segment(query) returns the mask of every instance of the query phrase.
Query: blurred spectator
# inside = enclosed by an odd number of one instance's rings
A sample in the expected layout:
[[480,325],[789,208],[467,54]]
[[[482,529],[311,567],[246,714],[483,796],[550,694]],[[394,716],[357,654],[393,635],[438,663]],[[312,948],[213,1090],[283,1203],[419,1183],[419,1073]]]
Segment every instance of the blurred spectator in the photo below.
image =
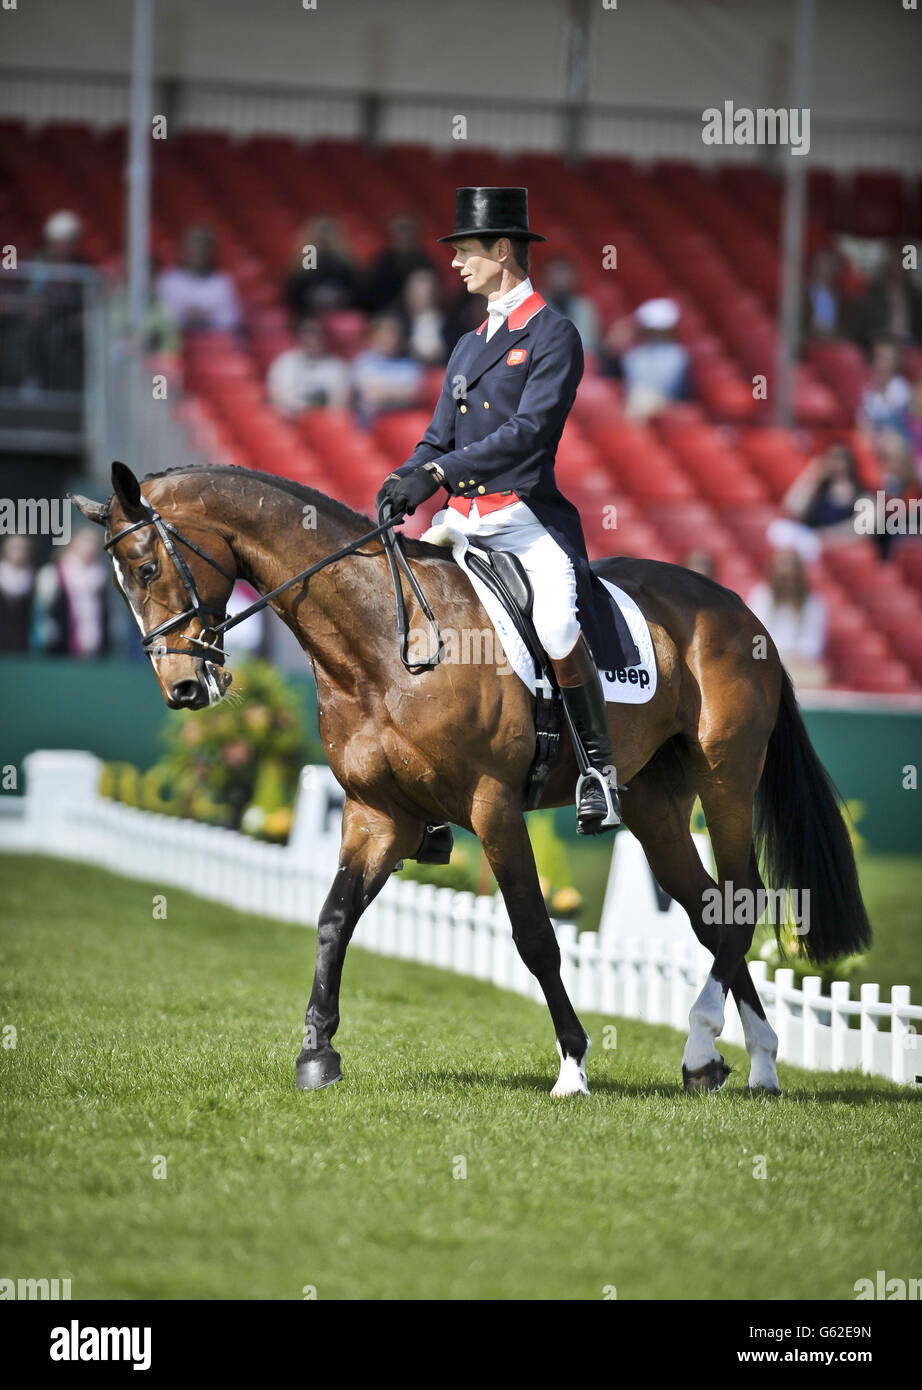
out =
[[328,352],[323,326],[317,318],[305,317],[298,327],[298,345],[282,353],[271,363],[267,377],[267,391],[271,403],[281,413],[292,419],[305,410],[323,407],[341,408],[347,405],[349,397],[349,372],[345,363]]
[[[18,383],[25,387],[72,391],[80,390],[83,383],[84,328],[83,323],[84,285],[76,279],[49,273],[44,275],[40,269],[28,285],[20,343],[10,343],[10,357],[19,358]],[[51,215],[44,224],[41,244],[32,258],[40,266],[60,268],[86,265],[81,249],[83,226],[73,211],[61,210]]]
[[31,613],[35,578],[31,540],[27,536],[12,534],[0,540],[0,653],[25,653],[29,650]]
[[782,501],[782,507],[791,518],[820,534],[824,544],[855,540],[855,504],[865,491],[860,482],[853,453],[844,443],[833,442],[819,455],[812,459],[789,487]]
[[354,401],[359,422],[366,426],[370,425],[378,414],[389,410],[410,409],[417,405],[423,381],[423,367],[407,355],[400,318],[393,314],[382,314],[372,324],[368,348],[354,359],[352,365],[352,381]]
[[81,265],[86,263],[86,258],[82,253],[83,227],[79,217],[71,210],[62,210],[52,214],[45,222],[42,235],[42,244],[36,256],[38,260],[60,264]]
[[[151,264],[147,309],[141,325],[141,345],[144,352],[153,353],[177,353],[182,349],[181,332],[159,297],[156,288],[157,278],[155,270]],[[130,336],[130,318],[129,287],[124,281],[109,298],[109,308],[112,331],[117,338],[126,339]]]
[[822,660],[826,641],[826,605],[821,597],[810,592],[803,560],[795,547],[776,550],[769,560],[765,579],[754,587],[747,600],[749,606],[768,631],[795,685],[816,687],[826,683],[828,676]]
[[541,293],[546,302],[554,309],[572,322],[580,334],[584,350],[588,353],[597,353],[599,346],[599,324],[597,312],[592,301],[578,292],[576,267],[567,256],[555,255],[545,263],[541,279]]
[[410,274],[417,269],[434,269],[432,261],[419,242],[417,222],[412,215],[405,213],[392,217],[388,225],[388,243],[368,268],[362,295],[362,306],[372,313],[392,308],[400,299]]
[[910,386],[900,372],[900,350],[897,344],[889,339],[880,339],[873,344],[870,377],[859,403],[858,422],[861,427],[868,431],[892,425],[899,428],[903,427],[910,398]]
[[904,269],[902,246],[894,245],[887,249],[881,267],[854,309],[854,335],[867,352],[878,338],[887,337],[898,343],[913,343],[922,345],[922,292],[913,280],[911,273]]
[[[689,356],[685,348],[674,339],[673,332],[679,318],[678,305],[671,299],[659,298],[643,302],[635,312],[632,323],[624,320],[617,323],[606,338],[603,368],[607,373],[623,377],[625,389],[625,414],[627,418],[644,419],[659,412],[672,402],[686,398],[689,393]],[[639,333],[639,337],[631,347],[626,344]]]
[[922,372],[912,385],[910,401],[906,413],[906,431],[912,447],[917,468],[922,472]]
[[241,313],[233,277],[217,268],[216,241],[212,228],[204,225],[189,227],[184,235],[181,265],[162,271],[157,281],[156,290],[170,316],[182,332],[206,331],[232,332],[241,325]]
[[[880,472],[880,485],[886,499],[899,498],[908,503],[922,501],[922,484],[911,444],[904,433],[894,427],[885,427],[874,435],[873,442]],[[887,558],[896,535],[879,528],[874,537],[883,558]]]
[[838,254],[834,249],[825,248],[817,251],[813,258],[805,281],[803,303],[804,312],[803,335],[806,340],[829,339],[847,336],[847,303],[840,286],[841,266]]
[[425,367],[445,364],[449,353],[446,337],[446,316],[442,307],[439,280],[434,270],[422,268],[412,271],[405,284],[402,297],[405,336],[410,355]]
[[[291,269],[285,281],[284,298],[293,321],[298,324],[305,316],[332,310],[355,308],[358,291],[358,277],[354,257],[342,228],[334,217],[325,215],[316,218],[302,230]],[[315,268],[306,268],[303,261],[310,251],[316,254]]]
[[715,566],[713,554],[703,548],[693,548],[687,554],[682,563],[685,568],[709,578],[715,579]]
[[85,527],[75,532],[69,544],[62,549],[60,555],[39,570],[35,584],[35,599],[33,645],[44,654],[89,657],[103,655],[108,647],[108,630],[106,596],[109,573],[100,556],[98,533],[95,528]]

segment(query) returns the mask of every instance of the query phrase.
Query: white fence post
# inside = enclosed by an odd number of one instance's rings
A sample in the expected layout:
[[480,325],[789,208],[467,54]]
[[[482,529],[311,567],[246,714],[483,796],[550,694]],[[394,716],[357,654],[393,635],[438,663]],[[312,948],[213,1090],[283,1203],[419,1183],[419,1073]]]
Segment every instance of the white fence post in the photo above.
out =
[[492,900],[487,896],[480,896],[472,899],[471,915],[474,932],[474,977],[484,980],[490,979],[492,967],[493,941],[493,920],[494,914]]
[[687,947],[673,950],[670,973],[670,1021],[672,1026],[678,1030],[687,1030],[690,1007],[685,975],[685,967],[688,957]]
[[577,927],[571,923],[557,923],[557,937],[561,955],[561,975],[564,986],[571,999],[576,997],[576,989],[578,982],[578,974],[576,966],[577,942]]
[[803,997],[803,1038],[802,1065],[809,1069],[815,1068],[817,1060],[817,1041],[818,1019],[814,1006],[821,994],[822,980],[817,976],[810,976],[803,979],[801,992]]
[[778,1057],[783,1060],[797,1060],[791,1056],[790,1034],[791,1008],[788,998],[788,991],[793,990],[794,972],[789,968],[780,968],[775,971],[774,983],[775,991],[775,1031],[778,1037]]
[[850,987],[848,981],[836,981],[831,986],[831,1066],[833,1071],[839,1071],[847,1068],[846,1048],[848,1031],[848,1011],[842,1006],[848,1004],[850,996]]
[[875,1065],[876,1037],[878,1030],[878,1018],[869,1012],[866,1006],[879,1003],[879,986],[875,983],[864,983],[860,990],[860,1000],[862,1007],[860,1019],[861,1037],[861,1070],[868,1074],[873,1073]]
[[891,1078],[898,1081],[904,1080],[906,1060],[914,1040],[910,1027],[908,1016],[903,1016],[910,1006],[910,990],[908,986],[892,986],[891,993]]

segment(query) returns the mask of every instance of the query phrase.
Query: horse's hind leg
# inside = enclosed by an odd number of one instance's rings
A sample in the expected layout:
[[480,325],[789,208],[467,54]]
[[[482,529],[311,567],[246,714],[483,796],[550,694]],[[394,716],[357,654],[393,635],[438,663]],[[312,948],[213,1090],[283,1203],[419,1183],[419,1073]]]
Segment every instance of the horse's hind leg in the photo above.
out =
[[503,897],[511,921],[514,941],[521,959],[538,981],[546,1000],[554,1025],[560,1062],[559,1077],[550,1094],[557,1097],[588,1093],[586,1062],[590,1041],[574,1010],[561,979],[559,946],[541,893],[531,845],[521,808],[509,805],[504,790],[498,786],[474,800],[471,823],[481,842]]
[[338,872],[318,918],[316,966],[312,989],[305,1017],[305,1039],[295,1067],[297,1089],[319,1089],[341,1080],[340,1057],[331,1045],[339,1024],[339,995],[342,972],[347,949],[359,917],[380,890],[400,859],[414,852],[422,833],[421,825],[398,826],[393,819],[352,801],[346,803]]
[[[673,747],[667,747],[633,779],[624,799],[625,823],[642,842],[651,869],[661,887],[685,909],[698,941],[715,956],[721,942],[717,925],[704,920],[705,894],[717,886],[699,858],[688,824],[695,793],[686,759]],[[750,1063],[749,1090],[779,1093],[775,1064],[777,1038],[769,1024],[744,955],[729,985],[741,1016]],[[714,1082],[721,1083],[726,1074],[721,1060],[715,1068]],[[758,875],[753,852],[750,877]],[[709,1061],[720,1059],[715,1047]]]
[[748,984],[737,997],[747,1046],[753,1064],[749,1083],[752,1090],[778,1092],[774,1061],[778,1040],[770,1027],[744,960],[751,944],[759,912],[759,891],[762,887],[752,843],[752,788],[744,789],[723,782],[709,781],[700,791],[716,862],[718,883],[703,916],[718,932],[713,968],[690,1014],[690,1029],[683,1059],[683,1077],[687,1090],[719,1089],[729,1073],[714,1045],[723,1028],[727,993],[744,971]]
[[[753,1095],[764,1094],[781,1095],[776,1066],[778,1037],[768,1020],[760,997],[751,977],[744,955],[731,984],[731,988],[739,1013],[750,1063],[748,1090]],[[749,886],[756,894],[762,883],[754,847],[750,848]]]

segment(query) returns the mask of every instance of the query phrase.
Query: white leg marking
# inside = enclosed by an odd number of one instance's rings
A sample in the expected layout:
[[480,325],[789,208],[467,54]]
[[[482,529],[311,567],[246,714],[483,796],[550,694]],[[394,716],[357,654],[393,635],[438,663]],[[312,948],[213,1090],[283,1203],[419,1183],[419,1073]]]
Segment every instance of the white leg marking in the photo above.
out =
[[561,1062],[558,1079],[550,1094],[554,1097],[560,1097],[578,1094],[589,1095],[586,1071],[586,1062],[591,1044],[588,1038],[586,1051],[579,1060],[573,1057],[564,1058],[559,1042],[555,1043]]
[[689,1033],[683,1056],[683,1066],[690,1071],[696,1071],[713,1061],[719,1060],[719,1054],[715,1046],[715,1041],[722,1031],[724,1024],[725,994],[718,980],[711,974],[691,1010],[689,1020]]
[[766,1019],[760,1017],[750,1005],[744,1002],[740,1006],[740,1014],[746,1046],[750,1059],[751,1066],[748,1084],[750,1089],[763,1087],[769,1090],[780,1089],[775,1064],[778,1042],[777,1035]]

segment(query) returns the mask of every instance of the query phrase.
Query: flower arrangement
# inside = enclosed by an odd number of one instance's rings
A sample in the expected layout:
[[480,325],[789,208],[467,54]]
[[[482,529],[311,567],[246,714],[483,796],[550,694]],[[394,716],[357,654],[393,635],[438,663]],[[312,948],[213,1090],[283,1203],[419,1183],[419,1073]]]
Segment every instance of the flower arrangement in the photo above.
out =
[[297,692],[278,671],[265,662],[251,661],[235,666],[232,692],[216,706],[171,717],[165,728],[166,756],[145,774],[127,764],[108,764],[104,770],[100,788],[103,794],[149,810],[222,825],[277,842],[286,840],[291,828],[293,799],[300,770],[311,754],[320,761],[319,741],[308,738]]

